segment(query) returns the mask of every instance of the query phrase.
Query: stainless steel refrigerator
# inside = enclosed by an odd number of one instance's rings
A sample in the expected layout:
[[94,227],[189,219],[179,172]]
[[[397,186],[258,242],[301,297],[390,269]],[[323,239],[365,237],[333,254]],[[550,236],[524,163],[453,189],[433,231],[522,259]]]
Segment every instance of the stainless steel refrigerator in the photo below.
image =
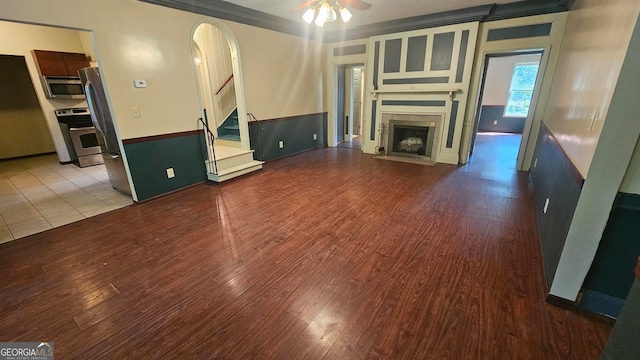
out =
[[83,84],[92,121],[95,127],[105,166],[109,177],[110,183],[113,188],[131,195],[131,192],[120,147],[117,139],[112,116],[107,103],[105,92],[99,70],[97,67],[84,68],[79,70],[79,75]]

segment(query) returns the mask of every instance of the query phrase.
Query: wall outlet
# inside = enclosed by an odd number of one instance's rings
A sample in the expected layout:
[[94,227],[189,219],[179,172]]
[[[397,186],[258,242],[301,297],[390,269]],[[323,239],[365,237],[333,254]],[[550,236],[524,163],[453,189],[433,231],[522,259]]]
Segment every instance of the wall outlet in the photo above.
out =
[[498,125],[498,120],[493,120],[493,125],[495,125],[493,126]]
[[284,146],[284,145],[283,141],[279,141],[279,147],[281,150]]
[[132,114],[134,118],[137,118],[141,116],[140,114],[140,110],[139,107],[132,107],[131,110]]
[[174,178],[175,176],[174,169],[172,168],[168,168],[166,169],[167,177],[168,178]]
[[549,203],[549,198],[546,198],[545,203],[543,210],[543,213],[546,214],[548,209]]
[[317,133],[314,133],[313,136],[313,140],[317,140]]

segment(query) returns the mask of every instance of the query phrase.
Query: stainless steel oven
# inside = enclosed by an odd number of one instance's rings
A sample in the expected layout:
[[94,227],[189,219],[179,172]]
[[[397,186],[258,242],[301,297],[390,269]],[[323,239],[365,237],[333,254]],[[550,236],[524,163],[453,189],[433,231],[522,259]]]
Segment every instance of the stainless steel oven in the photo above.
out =
[[93,126],[88,108],[73,108],[71,109],[64,109],[56,110],[55,112],[72,161],[80,167],[90,166],[104,163],[95,128]]

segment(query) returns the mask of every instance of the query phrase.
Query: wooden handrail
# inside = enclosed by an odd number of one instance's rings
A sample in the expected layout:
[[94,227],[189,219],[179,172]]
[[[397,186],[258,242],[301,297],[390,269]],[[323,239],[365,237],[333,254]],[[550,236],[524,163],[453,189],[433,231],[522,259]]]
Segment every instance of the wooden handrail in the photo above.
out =
[[226,80],[215,93],[215,95],[218,95],[222,90],[233,78],[233,74],[231,74]]

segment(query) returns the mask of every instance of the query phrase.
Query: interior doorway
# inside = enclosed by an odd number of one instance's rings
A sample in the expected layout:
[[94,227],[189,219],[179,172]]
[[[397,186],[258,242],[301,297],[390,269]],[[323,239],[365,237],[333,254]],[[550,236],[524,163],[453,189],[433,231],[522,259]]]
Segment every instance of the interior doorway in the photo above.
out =
[[[484,62],[484,69],[479,92],[478,109],[474,118],[474,129],[470,146],[470,155],[473,155],[477,143],[484,147],[496,145],[495,151],[484,149],[492,152],[506,160],[513,161],[514,165],[518,167],[519,160],[523,157],[534,113],[539,84],[541,83],[539,76],[543,49],[523,52],[491,54],[487,55]],[[502,137],[501,141],[491,140],[487,137]],[[507,143],[511,146],[503,146]]]
[[337,94],[337,134],[338,146],[348,148],[362,150],[363,108],[364,84],[365,69],[363,64],[354,64],[352,65],[338,65],[338,71]]
[[192,37],[192,53],[195,66],[200,102],[204,118],[208,119],[208,126],[213,133],[219,145],[248,150],[249,146],[248,126],[246,116],[246,111],[240,66],[240,57],[236,38],[228,27],[221,23],[202,22],[195,27]]

